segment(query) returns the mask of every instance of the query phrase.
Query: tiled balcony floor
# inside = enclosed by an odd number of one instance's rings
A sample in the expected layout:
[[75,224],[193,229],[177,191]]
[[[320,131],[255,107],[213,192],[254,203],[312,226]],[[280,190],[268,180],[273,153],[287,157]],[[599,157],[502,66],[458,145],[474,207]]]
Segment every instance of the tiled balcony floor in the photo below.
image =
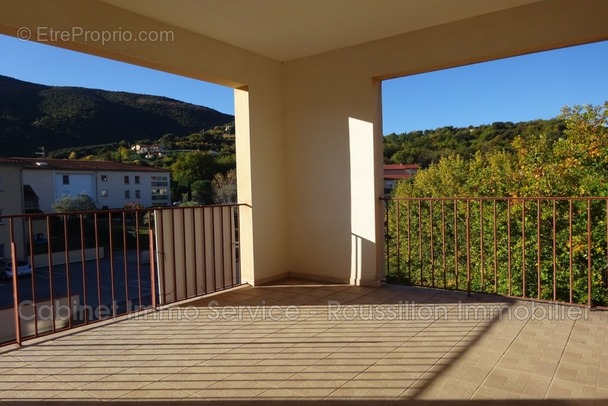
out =
[[608,404],[608,312],[589,312],[579,308],[536,304],[483,295],[468,297],[464,293],[397,286],[375,288],[307,284],[289,280],[283,285],[241,288],[134,318],[86,327],[52,338],[48,337],[26,342],[22,348],[7,347],[0,350],[0,406],[32,404],[45,400],[72,404],[147,401],[164,404],[170,401],[233,405],[250,403],[283,405],[288,404],[463,404],[470,400],[475,404]]

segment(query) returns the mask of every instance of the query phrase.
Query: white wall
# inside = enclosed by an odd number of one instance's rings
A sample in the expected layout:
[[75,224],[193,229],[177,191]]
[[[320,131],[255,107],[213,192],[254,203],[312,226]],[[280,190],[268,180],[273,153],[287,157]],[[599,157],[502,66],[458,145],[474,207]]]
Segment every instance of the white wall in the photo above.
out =
[[[54,201],[65,196],[75,196],[79,194],[86,194],[94,199],[95,195],[95,178],[94,173],[82,173],[57,171],[59,172],[55,172],[54,181],[55,186]],[[63,178],[67,176],[66,183],[65,183]],[[49,199],[46,195],[45,198]]]
[[56,191],[54,171],[48,170],[40,170],[24,169],[22,173],[23,185],[30,185],[39,198],[39,207],[42,212],[53,212],[51,205],[55,200]]
[[[92,197],[99,209],[106,207],[111,209],[122,208],[128,203],[133,202],[139,203],[147,207],[164,204],[170,204],[170,172],[101,171],[86,173],[77,171],[46,169],[23,169],[23,183],[31,186],[39,197],[40,209],[44,212],[53,212],[51,205],[54,201],[66,194],[73,196],[83,192]],[[157,188],[167,189],[168,193],[166,200],[152,200],[152,190]],[[167,186],[153,186],[153,177],[166,177]],[[70,185],[63,185],[63,175],[70,175]],[[129,184],[125,184],[124,176],[129,176]],[[136,191],[140,190],[140,198],[136,198]],[[135,182],[135,176],[139,176],[139,184]],[[129,191],[129,197],[125,196],[125,191]]]
[[[162,204],[170,204],[170,174],[167,172],[141,172],[119,171],[98,171],[96,175],[97,181],[96,200],[99,208],[105,207],[112,208],[122,208],[128,203],[133,202],[141,204],[147,207]],[[157,188],[168,189],[167,200],[152,200],[152,189],[159,189]],[[162,182],[151,178],[160,176],[166,177],[167,186],[152,186],[154,182]],[[125,184],[125,176],[129,177],[129,183]],[[136,183],[136,176],[139,176],[139,183]],[[141,194],[137,199],[137,190]],[[129,197],[124,193],[129,191]],[[102,180],[104,175],[106,180]]]

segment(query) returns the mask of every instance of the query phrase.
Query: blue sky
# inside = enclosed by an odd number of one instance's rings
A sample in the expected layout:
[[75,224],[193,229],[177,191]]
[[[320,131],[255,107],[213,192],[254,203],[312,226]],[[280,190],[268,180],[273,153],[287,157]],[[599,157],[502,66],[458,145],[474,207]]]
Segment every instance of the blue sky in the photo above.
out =
[[[563,106],[578,104],[601,104],[608,99],[608,41],[463,67],[389,80],[383,83],[383,113],[385,134],[428,129],[451,125],[459,127],[491,123],[497,121],[518,121],[556,117]],[[51,85],[76,86],[159,95],[213,108],[225,113],[235,114],[232,89],[182,77],[32,42],[26,42],[0,34],[0,74],[31,82]]]
[[430,129],[446,126],[465,127],[471,125],[488,124],[499,121],[510,121],[515,122],[551,118],[559,115],[562,107],[586,104],[599,105],[608,99],[608,41],[533,54],[390,80],[383,83],[383,129],[385,134]]
[[233,90],[229,88],[128,64],[76,52],[44,44],[19,40],[8,36],[0,35],[0,75],[9,76],[21,80],[48,85],[76,86],[117,91],[123,91],[164,96],[183,101],[212,108],[225,113],[234,114]]

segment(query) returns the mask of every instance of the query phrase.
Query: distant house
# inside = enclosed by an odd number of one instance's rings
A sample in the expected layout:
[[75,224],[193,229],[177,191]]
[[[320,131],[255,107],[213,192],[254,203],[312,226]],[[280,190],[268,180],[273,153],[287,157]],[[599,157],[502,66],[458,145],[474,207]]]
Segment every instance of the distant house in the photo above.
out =
[[52,212],[52,202],[64,196],[74,196],[84,193],[91,197],[99,208],[122,208],[128,203],[133,202],[138,203],[146,207],[157,206],[167,206],[170,202],[170,172],[162,169],[105,161],[89,161],[31,158],[15,158],[20,161],[22,184],[28,186],[28,210],[33,208],[35,195],[38,200],[38,208],[44,212]]
[[162,145],[158,144],[147,145],[141,144],[137,144],[133,146],[132,145],[131,150],[132,150],[139,154],[145,155],[146,158],[151,158],[156,156],[161,158],[166,149]]
[[385,195],[390,193],[394,187],[397,181],[403,180],[407,180],[412,179],[420,168],[418,164],[384,164],[384,191]]

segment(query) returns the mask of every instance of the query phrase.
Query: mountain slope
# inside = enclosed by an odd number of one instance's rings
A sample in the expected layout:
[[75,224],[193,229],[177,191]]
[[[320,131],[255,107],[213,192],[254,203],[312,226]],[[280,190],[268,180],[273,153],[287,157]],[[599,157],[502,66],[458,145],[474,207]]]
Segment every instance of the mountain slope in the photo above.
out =
[[40,146],[44,146],[48,151],[61,148],[117,142],[123,140],[130,142],[142,139],[157,139],[168,133],[183,136],[232,122],[234,117],[209,108],[182,102],[168,98],[123,92],[115,92],[75,87],[53,87],[26,82],[0,75],[0,155],[32,156]]

